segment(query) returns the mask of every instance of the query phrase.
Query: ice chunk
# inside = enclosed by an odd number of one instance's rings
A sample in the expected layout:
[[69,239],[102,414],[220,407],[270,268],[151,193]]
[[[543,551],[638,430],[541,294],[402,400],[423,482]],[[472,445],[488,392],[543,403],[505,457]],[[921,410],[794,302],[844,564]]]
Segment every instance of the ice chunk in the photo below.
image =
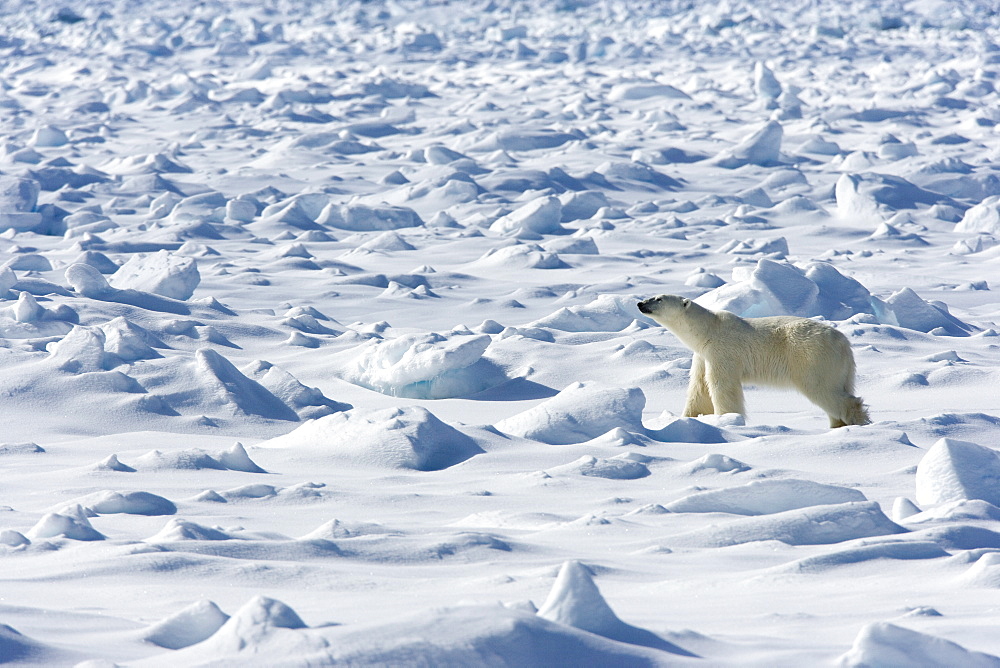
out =
[[781,124],[772,120],[733,147],[725,150],[715,159],[715,163],[724,168],[733,169],[749,164],[764,166],[772,166],[779,161],[783,130]]
[[560,223],[562,216],[562,206],[560,200],[553,196],[549,196],[536,199],[522,206],[511,213],[498,219],[491,225],[490,230],[501,234],[517,236],[522,238],[537,239],[544,234],[557,234],[565,231]]
[[875,313],[875,301],[867,289],[857,281],[840,273],[831,265],[824,263],[809,263],[803,267],[762,257],[754,268],[739,267],[733,271],[733,281],[707,293],[696,299],[699,304],[714,310],[727,310],[743,317],[757,317],[779,315],[794,315],[802,317],[822,316],[832,320],[842,320],[859,313]]
[[688,652],[651,632],[625,623],[612,610],[598,589],[586,567],[577,561],[568,561],[563,563],[558,576],[546,600],[537,613],[539,617],[561,624],[581,629],[600,636],[630,644],[650,647],[685,656],[694,656]]
[[779,315],[796,315],[805,317],[818,314],[818,298],[820,290],[818,285],[805,276],[804,272],[791,264],[762,258],[746,279],[738,282],[734,271],[734,282],[720,287],[698,298],[697,302],[709,309],[730,311],[744,317],[755,317]]
[[105,350],[128,362],[144,359],[152,359],[162,357],[152,346],[166,348],[165,344],[152,334],[143,328],[120,316],[100,326],[105,335]]
[[206,640],[222,627],[229,618],[213,601],[203,600],[194,603],[143,630],[140,634],[140,639],[166,649],[177,650]]
[[131,289],[155,294],[183,301],[189,299],[200,282],[200,275],[194,258],[176,256],[165,250],[161,250],[154,254],[132,257],[110,277],[110,284],[119,289]]
[[50,125],[46,125],[35,130],[30,140],[30,144],[37,147],[55,147],[62,146],[68,143],[68,138],[65,132],[54,126]]
[[742,486],[699,492],[687,496],[665,505],[667,509],[674,512],[719,512],[743,515],[763,515],[812,506],[867,501],[865,495],[858,490],[805,480],[791,479],[776,480],[758,480]]
[[1000,236],[1000,194],[989,197],[967,210],[961,220],[956,225],[953,231],[967,233],[986,233]]
[[483,452],[473,439],[442,421],[424,408],[416,406],[363,412],[356,409],[309,421],[288,434],[261,443],[257,447],[283,449],[290,456],[301,456],[317,462],[326,461],[392,469],[398,468],[424,471],[439,470],[452,466]]
[[48,348],[49,354],[48,360],[57,366],[60,370],[72,373],[83,373],[106,370],[112,366],[105,351],[106,336],[100,328],[94,327],[74,326],[72,330],[60,341],[49,344]]
[[484,356],[491,343],[490,335],[459,335],[445,336],[434,333],[422,334],[408,334],[392,339],[369,339],[356,348],[341,353],[337,358],[341,361],[340,374],[344,380],[393,396],[436,399],[471,395],[503,382],[506,378],[498,368]]
[[530,327],[543,327],[570,332],[619,332],[632,325],[634,321],[651,322],[637,310],[634,299],[619,295],[604,294],[588,304],[561,308],[550,315],[530,323]]
[[904,288],[888,297],[883,304],[875,303],[876,314],[881,322],[924,332],[940,333],[952,336],[969,336],[976,328],[951,315],[944,304],[940,302],[933,303],[922,300],[911,288]]
[[965,668],[1000,668],[1000,657],[969,650],[953,642],[886,622],[874,622],[863,627],[856,638],[851,649],[839,658],[838,665],[847,668],[865,668],[875,666],[908,666],[914,668],[938,668],[942,666],[961,666]]
[[231,448],[222,452],[218,457],[218,461],[229,470],[253,473],[265,473],[267,472],[251,460],[244,447],[241,443],[236,442]]
[[42,215],[36,212],[37,199],[40,193],[40,186],[38,182],[31,179],[21,178],[0,174],[0,230],[11,228],[15,230],[32,230],[42,222]]
[[624,389],[591,381],[573,383],[553,397],[528,410],[495,423],[496,428],[505,433],[556,445],[580,443],[596,438],[618,427],[640,433],[646,433],[642,423],[642,413],[646,400],[642,390],[635,388]]
[[937,204],[955,204],[951,198],[924,189],[898,176],[869,172],[853,174],[843,174],[837,181],[835,192],[839,213],[845,218],[856,218],[864,222],[882,222],[884,217],[882,214],[883,208],[889,216],[899,209],[915,209],[920,204],[931,206]]
[[754,88],[759,99],[768,103],[773,103],[778,99],[782,92],[782,86],[774,75],[773,71],[762,62],[758,61],[754,67]]
[[746,518],[727,523],[694,530],[674,537],[672,543],[680,546],[719,547],[741,544],[756,541],[777,540],[790,545],[812,545],[837,543],[858,538],[906,533],[906,529],[894,523],[883,514],[876,502],[852,502],[840,504],[815,506],[756,517]]
[[115,289],[110,286],[104,276],[95,268],[87,264],[75,263],[66,268],[65,277],[70,286],[79,294],[84,297],[102,299],[114,293]]
[[1000,506],[1000,452],[971,442],[942,437],[931,447],[918,464],[915,481],[917,503],[924,507],[968,499],[979,499]]

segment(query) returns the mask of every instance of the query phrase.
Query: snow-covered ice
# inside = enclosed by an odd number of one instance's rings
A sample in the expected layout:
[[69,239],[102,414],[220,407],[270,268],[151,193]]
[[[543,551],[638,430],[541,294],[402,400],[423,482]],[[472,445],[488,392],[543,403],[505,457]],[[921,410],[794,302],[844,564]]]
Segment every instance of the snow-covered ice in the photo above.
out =
[[[278,2],[82,0],[68,5],[9,0],[0,3],[0,580],[0,663],[19,665],[1000,666],[1000,571],[1000,301],[992,297],[1000,279],[1000,25],[994,1],[869,0],[792,3],[571,0]],[[813,405],[792,391],[748,387],[750,415],[682,416],[692,353],[636,308],[637,301],[665,292],[748,317],[784,315],[821,319],[849,338],[873,424],[831,430]]]

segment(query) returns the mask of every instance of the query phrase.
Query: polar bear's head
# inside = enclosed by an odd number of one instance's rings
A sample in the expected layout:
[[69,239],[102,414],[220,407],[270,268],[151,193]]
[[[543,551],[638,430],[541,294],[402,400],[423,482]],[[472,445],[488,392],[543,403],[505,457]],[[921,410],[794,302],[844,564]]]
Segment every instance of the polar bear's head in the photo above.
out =
[[652,317],[657,320],[671,320],[685,310],[691,310],[693,303],[691,300],[677,295],[667,295],[665,294],[638,302],[637,307],[639,311]]
[[658,323],[666,327],[691,348],[696,351],[700,350],[711,337],[712,330],[718,326],[718,315],[687,298],[675,295],[661,295],[638,302],[637,307],[639,311],[649,316]]

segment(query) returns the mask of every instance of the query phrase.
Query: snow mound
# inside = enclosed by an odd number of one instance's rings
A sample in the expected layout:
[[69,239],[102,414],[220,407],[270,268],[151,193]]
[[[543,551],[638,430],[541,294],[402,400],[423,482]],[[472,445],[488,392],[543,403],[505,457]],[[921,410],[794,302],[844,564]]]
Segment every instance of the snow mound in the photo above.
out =
[[989,552],[984,554],[964,573],[958,579],[963,586],[994,588],[1000,588],[1000,553],[994,552]]
[[772,120],[748,136],[735,146],[725,150],[718,155],[714,161],[718,166],[729,169],[733,169],[750,164],[762,166],[773,166],[779,162],[783,131],[781,124]]
[[[202,642],[190,646],[187,656],[191,659],[209,657],[220,659],[243,653],[246,660],[253,656],[252,662],[259,662],[257,655],[261,648],[271,643],[285,646],[287,650],[297,649],[293,639],[296,631],[307,628],[305,624],[294,610],[280,601],[262,596],[255,596],[224,622],[218,630]],[[177,658],[180,663],[188,662]],[[186,654],[172,655],[178,657]]]
[[232,415],[257,416],[269,419],[297,422],[300,418],[289,406],[259,383],[245,376],[227,359],[212,349],[205,348],[196,350],[192,376],[189,381],[190,389],[181,392],[179,396],[172,396],[170,403],[196,405],[201,411],[218,410]]
[[105,536],[92,527],[83,508],[77,506],[62,513],[49,513],[43,516],[25,535],[29,540],[36,541],[40,539],[59,537],[82,541],[93,541],[104,540]]
[[231,664],[251,662],[277,666],[294,656],[296,662],[306,665],[399,666],[418,663],[430,666],[466,666],[489,665],[532,666],[568,665],[589,666],[624,665],[642,667],[664,665],[664,653],[657,649],[618,642],[562,624],[549,621],[530,612],[498,606],[463,606],[426,611],[383,623],[291,629],[268,623],[242,622],[238,637],[235,623],[231,631],[225,627],[205,642],[155,659],[157,665],[199,664],[208,661]]
[[884,559],[909,560],[935,559],[950,556],[937,542],[912,540],[896,540],[892,542],[879,542],[835,550],[827,553],[803,558],[774,568],[773,572],[788,573],[822,573],[842,566]]
[[576,628],[623,643],[648,647],[686,656],[694,655],[648,631],[625,623],[613,611],[599,591],[589,571],[579,561],[566,561],[562,566],[555,582],[546,600],[537,613],[539,617],[567,626]]
[[151,625],[140,633],[139,639],[166,649],[177,650],[206,640],[222,627],[229,618],[213,601],[201,600],[190,605],[162,620]]
[[354,231],[385,231],[420,226],[424,224],[419,215],[410,208],[386,205],[380,206],[368,206],[357,204],[341,205],[330,203],[322,211],[316,222],[322,225],[326,225],[336,228]]
[[967,233],[982,233],[1000,235],[1000,196],[994,195],[989,197],[967,210],[961,220],[956,225],[953,231]]
[[619,480],[630,480],[642,478],[650,475],[650,471],[643,463],[619,456],[608,458],[598,458],[591,456],[584,456],[568,464],[548,469],[546,473],[572,473],[585,476]]
[[179,518],[168,520],[166,525],[158,532],[144,541],[148,543],[165,543],[181,541],[222,541],[231,539],[232,537],[219,528],[208,527],[194,522]]
[[511,213],[497,219],[490,227],[491,231],[499,234],[513,236],[526,239],[538,239],[545,234],[558,234],[566,231],[560,223],[562,218],[562,205],[560,199],[554,196],[547,196],[530,201]]
[[650,321],[637,310],[634,299],[620,295],[602,294],[593,301],[584,305],[561,308],[553,313],[529,324],[530,327],[544,327],[569,332],[619,332],[632,325],[634,321],[649,323]]
[[138,255],[133,256],[112,275],[109,280],[110,285],[119,289],[133,289],[183,301],[190,298],[201,281],[196,262],[193,258],[176,256],[165,250],[161,250],[156,253],[144,256]]
[[3,662],[13,665],[71,665],[80,660],[83,656],[71,654],[42,643],[22,634],[14,628],[8,625],[0,623],[0,658]]
[[405,407],[363,412],[356,409],[309,421],[287,434],[259,444],[260,448],[284,449],[318,461],[327,460],[380,468],[428,471],[445,469],[483,452],[474,440],[444,422],[422,407]]
[[524,269],[554,269],[563,268],[567,266],[557,254],[546,250],[536,244],[527,244],[517,243],[513,245],[490,249],[478,259],[469,264],[469,268],[494,270],[499,269],[510,271]]
[[673,512],[719,512],[743,515],[765,515],[813,506],[867,501],[865,495],[858,490],[797,479],[759,480],[742,486],[694,493],[670,503],[664,507]]
[[614,102],[646,100],[652,98],[683,99],[691,99],[686,93],[668,84],[646,83],[624,83],[615,85],[608,94],[608,100]]
[[691,443],[703,443],[707,444],[722,443],[739,440],[737,436],[725,430],[692,417],[680,417],[674,419],[663,428],[649,432],[650,437],[662,442]]
[[720,473],[739,473],[751,470],[751,466],[728,456],[716,453],[710,453],[685,465],[683,469],[686,473],[693,474],[699,473],[705,471],[714,471]]
[[265,361],[258,360],[243,368],[242,372],[249,378],[253,379],[291,408],[303,419],[314,419],[331,413],[350,409],[352,405],[328,399],[318,388],[305,386],[288,372]]
[[502,432],[555,445],[581,443],[602,435],[613,429],[620,428],[640,433],[645,432],[642,422],[642,412],[646,401],[644,393],[638,388],[627,389],[612,387],[593,381],[573,383],[551,398],[526,411],[497,422],[494,426]]
[[253,473],[262,473],[266,472],[250,459],[241,443],[235,443],[232,447],[214,456],[201,449],[194,448],[167,452],[153,450],[135,460],[135,466],[141,470],[201,470],[205,469],[214,470],[230,470]]
[[890,521],[875,502],[853,502],[833,505],[823,505],[786,511],[760,517],[752,517],[677,535],[673,539],[673,543],[680,546],[703,547],[722,547],[757,541],[776,540],[791,545],[812,545],[837,543],[852,539],[904,533],[908,530]]
[[85,512],[89,511],[95,514],[126,514],[152,516],[171,515],[175,513],[177,509],[174,503],[163,497],[147,492],[140,491],[128,492],[120,492],[108,490],[87,495],[73,501],[72,504],[82,507]]
[[484,356],[492,341],[489,335],[444,335],[429,333],[425,334],[407,334],[391,339],[368,339],[359,346],[339,354],[336,359],[340,363],[339,374],[346,381],[392,396],[427,399],[435,399],[469,396],[505,381],[505,375]]
[[918,464],[915,478],[917,503],[924,507],[957,501],[979,499],[1000,507],[1000,455],[997,451],[971,442],[942,437],[926,453]]
[[864,668],[874,666],[906,666],[914,668],[937,668],[941,666],[962,666],[966,668],[1000,668],[1000,658],[983,653],[968,650],[953,642],[937,637],[908,629],[886,622],[876,622],[864,626],[857,636],[851,649],[839,658],[838,665],[847,668]]

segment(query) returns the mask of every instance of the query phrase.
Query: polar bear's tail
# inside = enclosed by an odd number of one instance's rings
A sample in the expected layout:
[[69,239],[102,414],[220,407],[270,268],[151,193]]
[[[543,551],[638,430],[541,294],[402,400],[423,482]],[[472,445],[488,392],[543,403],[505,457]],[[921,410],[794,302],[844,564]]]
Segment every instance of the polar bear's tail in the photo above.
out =
[[851,396],[846,403],[845,410],[845,414],[842,419],[846,425],[863,425],[870,424],[871,420],[867,408],[860,397]]

